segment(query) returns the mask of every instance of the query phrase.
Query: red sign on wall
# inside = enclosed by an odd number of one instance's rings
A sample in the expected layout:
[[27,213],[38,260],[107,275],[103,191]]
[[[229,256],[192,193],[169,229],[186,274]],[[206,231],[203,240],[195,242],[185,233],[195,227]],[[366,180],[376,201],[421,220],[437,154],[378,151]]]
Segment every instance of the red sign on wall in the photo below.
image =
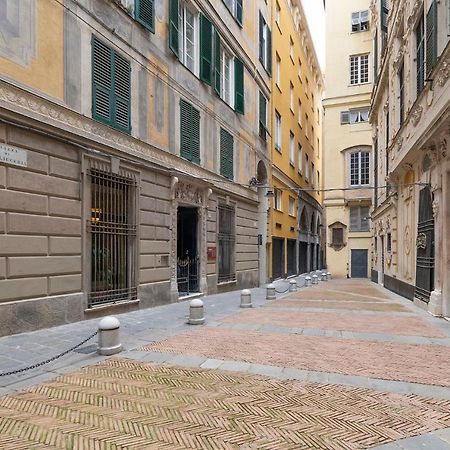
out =
[[207,259],[210,260],[216,260],[216,247],[214,246],[212,246],[207,248]]

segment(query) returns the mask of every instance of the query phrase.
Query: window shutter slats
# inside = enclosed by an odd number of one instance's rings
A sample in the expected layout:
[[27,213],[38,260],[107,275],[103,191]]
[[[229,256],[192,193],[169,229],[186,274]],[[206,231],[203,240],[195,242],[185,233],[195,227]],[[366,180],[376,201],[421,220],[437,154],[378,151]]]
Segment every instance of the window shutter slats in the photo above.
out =
[[169,47],[174,53],[178,58],[179,54],[179,41],[178,43],[179,30],[178,15],[179,7],[178,0],[170,0],[169,3]]
[[245,111],[244,108],[244,69],[242,61],[235,57],[234,65],[235,69],[235,111],[243,115]]
[[111,106],[112,84],[112,50],[97,39],[93,38],[92,45],[92,87],[93,109],[93,117],[99,120],[109,122],[111,121]]
[[341,111],[341,124],[349,124],[350,122],[350,112],[348,111]]
[[191,143],[190,139],[191,133],[191,118],[190,120],[192,106],[184,100],[180,100],[180,156],[189,160],[192,160]]
[[154,32],[154,0],[136,0],[135,5],[135,16],[136,20],[152,32]]
[[241,0],[236,0],[236,19],[241,26],[243,23],[243,1]]
[[221,90],[221,47],[220,36],[216,29],[215,35],[214,50],[214,88],[217,94],[220,96]]
[[200,79],[211,86],[212,78],[212,25],[208,18],[201,13],[200,28]]
[[259,60],[264,66],[264,19],[260,11],[259,13]]
[[267,48],[267,56],[266,69],[270,76],[272,73],[272,45],[271,30],[267,28],[267,44],[266,42]]
[[426,74],[428,78],[436,65],[437,57],[437,5],[436,1],[433,1],[429,10],[427,14],[426,21]]
[[199,164],[200,162],[200,112],[195,108],[191,106],[191,120],[192,124],[191,133],[191,148],[192,162]]
[[350,210],[350,230],[353,231],[359,231],[359,224],[360,220],[359,216],[360,208],[358,207],[351,207]]
[[220,174],[229,179],[233,179],[233,152],[234,140],[232,135],[227,131],[222,128],[220,130]]
[[113,79],[114,83],[114,118],[117,126],[126,130],[130,130],[130,99],[131,95],[130,76],[131,68],[129,62],[118,54],[114,52],[114,72],[113,70],[114,75]]

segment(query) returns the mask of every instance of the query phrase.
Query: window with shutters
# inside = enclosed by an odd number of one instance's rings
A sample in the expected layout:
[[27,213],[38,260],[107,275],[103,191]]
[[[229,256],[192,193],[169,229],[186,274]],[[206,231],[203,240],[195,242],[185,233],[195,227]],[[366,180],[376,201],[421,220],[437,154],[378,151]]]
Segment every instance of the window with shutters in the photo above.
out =
[[274,208],[279,211],[282,211],[282,192],[280,189],[276,188],[274,190]]
[[232,15],[241,26],[242,26],[243,14],[243,0],[223,0],[223,1]]
[[381,26],[381,34],[382,52],[383,52],[385,48],[387,43],[388,33],[388,24],[389,8],[389,4],[388,0],[381,0],[380,6]]
[[298,100],[298,123],[301,128],[302,125],[302,105],[300,100]]
[[351,22],[352,28],[351,26],[352,32],[368,31],[369,27],[369,11],[367,10],[362,10],[364,11],[360,11],[354,12],[352,13]]
[[279,151],[281,152],[282,146],[282,132],[281,119],[281,115],[277,112],[279,111],[275,111],[275,148]]
[[180,155],[184,158],[192,162],[199,164],[200,162],[200,112],[189,103],[182,99],[180,101]]
[[277,52],[276,55],[276,74],[275,78],[277,87],[280,88],[281,86],[281,59],[278,54]]
[[424,87],[425,73],[425,43],[424,24],[424,20],[422,15],[415,29],[416,49],[416,91],[418,96],[421,93]]
[[345,111],[341,111],[341,124],[352,124],[363,123],[368,122],[369,110],[368,106],[367,108],[351,109],[353,110]]
[[291,81],[290,86],[290,109],[293,114],[294,114],[294,87]]
[[130,15],[134,17],[137,21],[145,27],[152,32],[154,32],[154,17],[155,11],[154,0],[120,0],[120,4],[127,10]]
[[294,43],[292,39],[292,37],[290,37],[290,45],[289,52],[292,63],[294,64]]
[[266,98],[262,92],[260,90],[259,97],[259,134],[262,139],[266,140],[267,136],[268,129],[267,128],[267,104],[268,102]]
[[368,152],[359,151],[350,154],[350,186],[369,185],[370,179],[370,153]]
[[179,2],[178,33],[178,55],[180,62],[196,75],[199,76],[199,13],[192,5],[182,1]]
[[369,231],[369,206],[350,206],[350,231],[355,232],[365,232]]
[[235,207],[220,202],[218,206],[218,282],[226,282],[235,280]]
[[272,66],[271,54],[272,42],[271,31],[268,25],[261,12],[259,12],[259,59],[261,63],[267,72],[271,75],[271,64]]
[[313,162],[311,162],[311,187],[314,188],[315,188],[315,166]]
[[291,131],[290,134],[290,165],[294,167],[295,165],[295,137],[293,133]]
[[294,217],[296,216],[295,211],[295,200],[293,197],[289,196],[288,205],[288,212],[290,216]]
[[309,119],[308,114],[305,114],[305,135],[308,140],[309,138]]
[[437,30],[438,25],[437,22],[437,0],[433,0],[427,14],[426,21],[426,72],[427,78],[430,78],[433,70],[437,62]]
[[305,154],[305,180],[308,181],[309,181],[310,177],[310,167],[309,158],[308,154]]
[[369,82],[369,54],[364,54],[362,55],[354,55],[350,56],[350,84],[352,85],[365,83]]
[[92,39],[92,114],[93,118],[117,129],[129,133],[131,130],[130,108],[131,98],[131,66],[129,61],[124,58],[118,53],[93,36]]
[[303,153],[301,144],[298,144],[298,170],[299,174],[302,174],[303,172]]
[[227,131],[221,127],[220,132],[220,174],[228,179],[233,180],[233,155],[234,139],[232,135]]
[[389,231],[387,234],[386,247],[387,252],[391,252],[392,250],[392,235]]
[[278,27],[282,26],[281,25],[280,17],[281,15],[281,9],[279,4],[277,0],[276,3],[276,8],[275,21]]

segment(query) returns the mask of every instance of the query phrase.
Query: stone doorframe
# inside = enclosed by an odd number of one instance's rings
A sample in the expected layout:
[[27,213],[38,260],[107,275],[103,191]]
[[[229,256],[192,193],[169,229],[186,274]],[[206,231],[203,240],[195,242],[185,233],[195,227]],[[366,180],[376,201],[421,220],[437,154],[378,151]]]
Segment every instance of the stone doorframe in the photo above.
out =
[[207,279],[206,275],[207,263],[207,222],[208,204],[209,198],[212,193],[212,189],[195,183],[190,180],[181,180],[177,177],[173,176],[171,179],[171,201],[170,214],[171,222],[170,229],[171,233],[170,250],[170,290],[171,302],[177,302],[179,298],[177,279],[177,216],[178,206],[196,207],[198,211],[198,252],[200,259],[200,267],[199,276],[200,290],[203,294],[207,294]]

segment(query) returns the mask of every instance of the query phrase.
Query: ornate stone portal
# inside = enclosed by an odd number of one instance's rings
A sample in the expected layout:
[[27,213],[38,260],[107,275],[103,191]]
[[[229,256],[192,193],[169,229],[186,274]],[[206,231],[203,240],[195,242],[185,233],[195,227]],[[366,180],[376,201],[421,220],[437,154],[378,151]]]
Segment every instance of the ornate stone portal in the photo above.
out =
[[207,220],[208,202],[209,198],[212,193],[212,189],[207,187],[203,187],[187,180],[180,181],[177,177],[172,177],[171,184],[171,209],[170,213],[171,219],[170,268],[170,279],[171,301],[177,303],[179,296],[177,278],[177,250],[178,228],[177,215],[179,206],[184,206],[197,208],[198,214],[197,248],[200,262],[199,274],[200,292],[207,293],[207,282],[206,271],[207,261],[206,257],[207,241]]

